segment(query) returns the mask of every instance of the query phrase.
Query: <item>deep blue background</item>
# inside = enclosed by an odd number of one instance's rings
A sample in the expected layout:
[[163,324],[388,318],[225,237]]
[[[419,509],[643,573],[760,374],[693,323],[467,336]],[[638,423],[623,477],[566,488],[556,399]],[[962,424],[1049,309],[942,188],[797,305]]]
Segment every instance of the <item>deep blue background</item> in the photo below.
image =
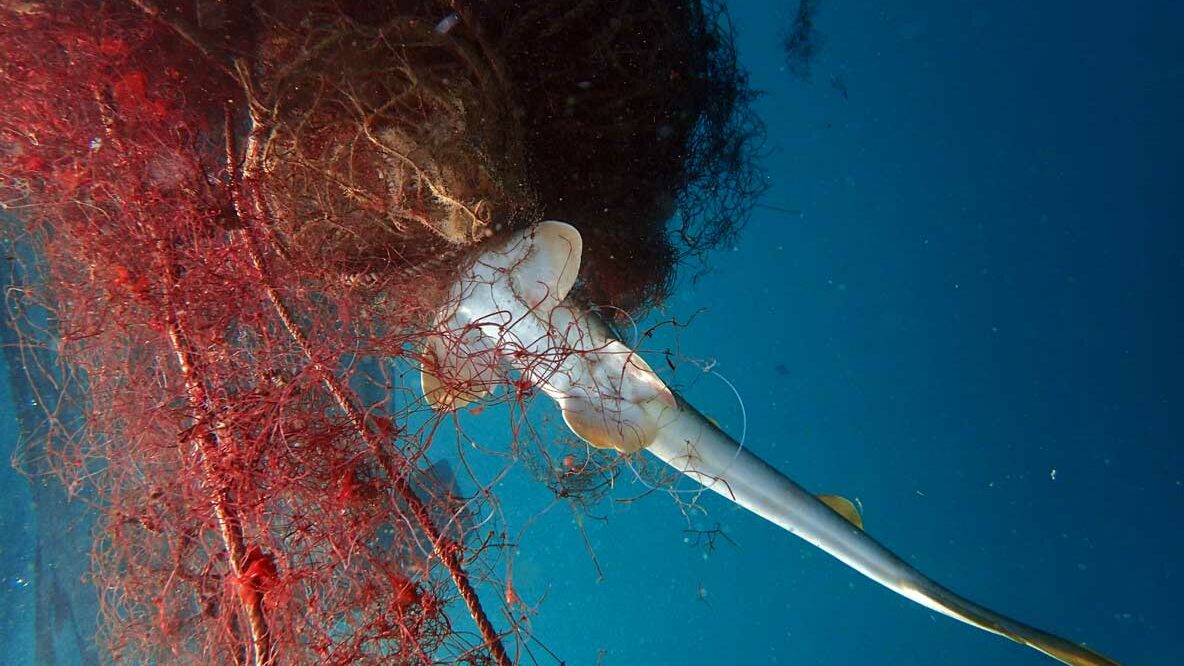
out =
[[[743,60],[763,94],[757,108],[769,125],[769,205],[801,211],[800,216],[760,208],[735,249],[714,255],[714,273],[681,289],[666,313],[683,319],[700,306],[708,309],[679,335],[683,353],[714,358],[742,392],[749,412],[749,445],[808,487],[860,497],[869,531],[940,581],[990,607],[1093,646],[1126,665],[1173,663],[1184,651],[1179,514],[1184,505],[1184,378],[1181,226],[1183,222],[1184,4],[1168,2],[822,2],[817,27],[826,41],[808,84],[789,76],[778,48],[797,3],[730,2]],[[579,542],[540,528],[527,533],[514,573],[518,586],[551,591],[534,628],[573,663],[593,663],[600,647],[608,664],[1003,665],[1052,663],[1039,654],[926,611],[862,579],[800,541],[711,500],[704,527],[719,522],[738,543],[705,554],[681,543],[682,517],[667,498],[625,506],[590,530],[608,579],[599,585]],[[733,400],[724,386],[703,381],[696,392],[705,409],[735,425]],[[848,99],[830,84],[833,76],[846,83]]]
[[[751,447],[809,488],[860,498],[868,530],[929,574],[969,597],[1019,619],[1088,643],[1126,665],[1173,663],[1184,650],[1179,515],[1184,505],[1184,376],[1181,249],[1184,92],[1183,4],[1171,2],[822,2],[817,27],[826,40],[809,82],[789,75],[779,48],[797,3],[731,2],[743,62],[764,94],[757,105],[769,128],[770,207],[759,209],[740,241],[712,256],[714,271],[694,284],[686,281],[658,319],[707,310],[678,335],[683,355],[713,359],[744,396]],[[938,616],[875,586],[798,540],[711,497],[693,525],[723,528],[737,546],[720,539],[713,553],[683,542],[687,520],[668,497],[651,496],[638,503],[608,503],[586,527],[606,577],[601,583],[566,507],[554,506],[525,530],[513,566],[514,587],[530,604],[545,596],[529,626],[570,664],[603,664],[984,665],[1052,663],[1036,653]],[[27,623],[26,533],[20,481],[7,479],[0,520],[1,632]],[[500,487],[506,517],[516,529],[547,506],[549,494],[513,474]],[[732,429],[739,425],[735,399],[722,383],[708,377],[688,391],[702,407]],[[471,435],[495,447],[506,434],[476,422]],[[634,497],[640,487],[626,483],[617,496]],[[3,657],[23,663],[16,646]]]

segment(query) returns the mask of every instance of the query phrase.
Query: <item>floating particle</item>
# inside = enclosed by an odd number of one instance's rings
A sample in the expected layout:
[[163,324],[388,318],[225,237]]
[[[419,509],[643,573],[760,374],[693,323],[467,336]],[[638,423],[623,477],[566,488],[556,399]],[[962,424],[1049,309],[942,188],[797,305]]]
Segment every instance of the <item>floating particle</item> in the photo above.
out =
[[434,30],[439,34],[446,34],[454,28],[459,23],[460,19],[459,15],[454,12],[445,17],[435,26]]

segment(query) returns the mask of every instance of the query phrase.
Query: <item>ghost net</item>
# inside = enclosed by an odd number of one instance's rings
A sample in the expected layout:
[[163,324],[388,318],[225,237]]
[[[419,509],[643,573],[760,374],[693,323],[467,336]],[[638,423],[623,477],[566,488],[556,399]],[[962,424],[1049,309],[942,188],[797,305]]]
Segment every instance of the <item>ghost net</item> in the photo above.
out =
[[[432,412],[399,368],[423,365],[423,342],[456,274],[480,244],[555,214],[586,220],[595,279],[582,286],[586,298],[634,310],[651,305],[668,290],[675,259],[729,237],[759,186],[744,151],[756,134],[725,32],[699,4],[598,3],[302,2],[197,2],[178,7],[132,2],[3,2],[0,7],[5,97],[0,103],[0,196],[5,209],[5,239],[15,267],[5,300],[17,335],[10,355],[21,360],[45,416],[19,462],[33,474],[55,477],[95,515],[90,581],[98,593],[100,646],[113,661],[132,663],[508,663],[528,632],[507,612],[496,627],[476,590],[510,590],[489,565],[504,540],[494,495],[485,488],[461,505],[431,472],[425,454],[446,414]],[[549,464],[541,446],[512,447],[565,492],[603,494],[603,468],[578,475]],[[645,145],[611,133],[631,113],[637,134],[658,139]],[[555,143],[571,147],[582,170],[564,177]],[[461,511],[490,518],[467,534],[455,529]],[[585,27],[595,10],[614,17],[602,30]],[[539,60],[564,43],[574,60]],[[667,219],[681,209],[681,222],[668,234]]]

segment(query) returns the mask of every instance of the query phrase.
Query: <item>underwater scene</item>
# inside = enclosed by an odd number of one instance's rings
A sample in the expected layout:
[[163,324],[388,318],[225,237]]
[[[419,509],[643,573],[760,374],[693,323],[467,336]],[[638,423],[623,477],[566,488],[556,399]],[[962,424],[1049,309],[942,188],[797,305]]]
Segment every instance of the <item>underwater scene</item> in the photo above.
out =
[[1184,502],[1184,39],[1184,4],[1162,0],[1115,3],[615,0],[0,0],[0,238],[4,287],[0,349],[0,588],[0,665],[196,664],[789,665],[1141,666],[1178,663],[1184,653],[1184,538],[1176,527]]

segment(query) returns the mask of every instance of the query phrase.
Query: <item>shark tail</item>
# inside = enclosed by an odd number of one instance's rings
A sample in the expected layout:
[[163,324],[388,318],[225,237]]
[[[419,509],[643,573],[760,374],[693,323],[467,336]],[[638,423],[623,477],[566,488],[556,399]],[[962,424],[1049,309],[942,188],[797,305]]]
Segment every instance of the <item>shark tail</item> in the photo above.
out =
[[811,543],[867,577],[925,607],[981,629],[1026,645],[1070,666],[1120,666],[1116,662],[1088,648],[1011,619],[961,597],[933,581],[865,533],[853,503],[834,495],[813,495],[735,441],[685,401],[679,399],[675,410],[651,402],[647,409],[660,414],[658,435],[646,450],[698,483]]
[[925,605],[967,624],[1004,637],[1022,645],[1030,647],[1070,666],[1120,666],[1116,662],[1084,646],[1005,617],[955,595],[939,586],[937,590],[921,591],[929,600]]
[[1117,662],[1089,648],[1006,617],[959,596],[912,569],[911,581],[899,583],[895,586],[879,581],[892,589],[918,603],[954,619],[1029,647],[1070,666],[1120,666]]

